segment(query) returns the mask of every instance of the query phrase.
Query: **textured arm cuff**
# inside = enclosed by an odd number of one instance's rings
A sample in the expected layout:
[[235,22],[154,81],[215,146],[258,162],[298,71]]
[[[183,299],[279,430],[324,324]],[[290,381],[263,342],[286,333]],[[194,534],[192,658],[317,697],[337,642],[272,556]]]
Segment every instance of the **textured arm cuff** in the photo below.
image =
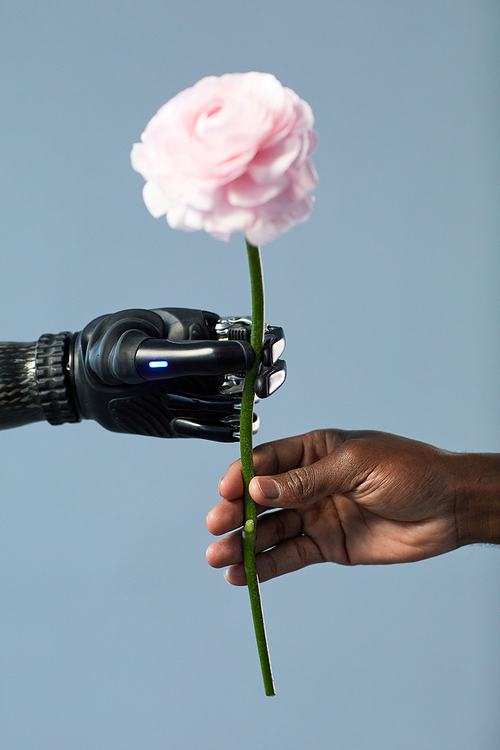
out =
[[68,352],[71,335],[68,331],[54,335],[50,334],[45,334],[40,337],[36,345],[35,365],[36,377],[40,401],[45,418],[53,425],[58,425],[69,422],[78,422],[80,418],[72,401],[69,389],[69,379],[67,370]]

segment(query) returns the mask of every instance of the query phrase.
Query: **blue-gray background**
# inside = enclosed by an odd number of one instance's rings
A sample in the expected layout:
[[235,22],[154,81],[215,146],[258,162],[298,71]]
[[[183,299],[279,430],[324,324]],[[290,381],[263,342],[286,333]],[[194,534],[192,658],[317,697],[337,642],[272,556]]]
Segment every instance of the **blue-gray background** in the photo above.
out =
[[[260,442],[327,426],[383,429],[458,451],[499,451],[499,138],[499,58],[500,8],[495,0],[385,0],[121,1],[3,0],[0,11],[1,340],[33,341],[42,333],[80,329],[96,315],[132,306],[193,306],[233,315],[249,312],[249,283],[241,235],[227,246],[205,235],[176,232],[148,214],[141,199],[142,180],[129,166],[129,150],[151,116],[167,99],[205,75],[256,69],[273,73],[312,105],[321,142],[315,160],[321,178],[312,219],[264,248],[268,320],[287,329],[289,376],[285,389],[260,407]],[[319,565],[265,584],[263,596],[278,697],[264,697],[245,589],[230,588],[205,562],[205,513],[218,501],[217,484],[238,447],[114,435],[89,422],[55,428],[41,423],[0,434],[0,744],[3,750],[130,750],[263,748],[365,750],[494,750],[500,743],[499,549],[470,547],[433,560],[406,566],[345,568]]]

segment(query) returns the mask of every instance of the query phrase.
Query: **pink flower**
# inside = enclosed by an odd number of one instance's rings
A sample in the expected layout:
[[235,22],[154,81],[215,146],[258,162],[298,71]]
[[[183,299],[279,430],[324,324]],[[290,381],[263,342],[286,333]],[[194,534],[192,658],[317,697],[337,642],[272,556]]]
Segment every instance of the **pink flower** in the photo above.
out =
[[169,226],[189,231],[203,229],[216,238],[228,241],[233,231],[243,231],[251,245],[261,245],[308,218],[313,200],[311,193],[317,183],[317,174],[310,158],[317,144],[316,133],[312,130],[314,119],[310,106],[293,91],[285,87],[271,74],[248,72],[205,77],[167,102],[148,123],[139,143],[134,144],[131,154],[132,167],[146,179],[143,195],[146,206],[154,218],[165,214]]

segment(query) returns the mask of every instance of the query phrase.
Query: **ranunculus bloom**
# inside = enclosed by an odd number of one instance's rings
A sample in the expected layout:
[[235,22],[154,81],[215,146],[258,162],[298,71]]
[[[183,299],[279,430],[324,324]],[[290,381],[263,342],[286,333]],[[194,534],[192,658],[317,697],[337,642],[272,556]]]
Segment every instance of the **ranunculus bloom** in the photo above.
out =
[[143,195],[146,206],[154,218],[165,214],[170,227],[188,230],[203,229],[218,239],[229,240],[233,231],[243,231],[251,245],[261,245],[308,218],[313,200],[311,193],[317,183],[317,174],[310,158],[318,140],[312,128],[314,120],[310,106],[293,91],[285,87],[271,74],[248,72],[205,77],[167,102],[148,123],[139,143],[134,144],[131,154],[132,167],[146,179]]

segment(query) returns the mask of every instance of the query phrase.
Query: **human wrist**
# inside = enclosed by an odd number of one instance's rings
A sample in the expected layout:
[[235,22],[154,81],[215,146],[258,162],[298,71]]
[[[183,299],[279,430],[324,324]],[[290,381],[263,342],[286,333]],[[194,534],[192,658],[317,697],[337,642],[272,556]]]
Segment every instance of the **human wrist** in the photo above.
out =
[[478,543],[500,544],[500,454],[455,454],[453,458],[455,465],[455,509],[457,533],[457,546]]

